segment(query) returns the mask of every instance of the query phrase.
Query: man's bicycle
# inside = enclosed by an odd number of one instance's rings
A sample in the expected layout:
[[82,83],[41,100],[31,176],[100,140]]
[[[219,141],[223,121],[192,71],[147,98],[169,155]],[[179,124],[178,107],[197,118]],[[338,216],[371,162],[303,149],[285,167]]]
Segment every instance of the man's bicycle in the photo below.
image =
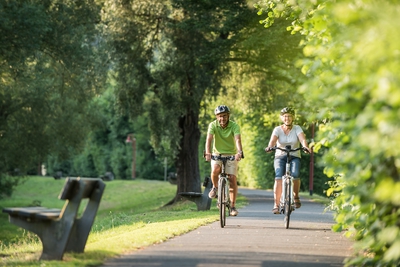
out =
[[229,193],[230,187],[229,176],[225,171],[225,167],[228,160],[234,161],[235,160],[235,156],[227,156],[215,155],[211,155],[211,159],[214,160],[218,161],[222,161],[222,168],[218,178],[218,190],[217,194],[218,202],[217,204],[219,208],[220,214],[220,225],[223,229],[226,224],[226,215],[227,211],[230,215],[231,202]]
[[280,200],[280,204],[279,209],[280,213],[285,215],[284,220],[284,224],[286,229],[290,228],[289,227],[290,218],[291,212],[295,210],[293,190],[293,178],[291,174],[290,167],[292,158],[290,153],[295,151],[302,150],[306,152],[307,150],[301,147],[292,150],[290,145],[288,145],[284,148],[278,147],[273,147],[269,149],[272,151],[278,149],[286,153],[286,166],[285,175],[282,176],[282,192]]

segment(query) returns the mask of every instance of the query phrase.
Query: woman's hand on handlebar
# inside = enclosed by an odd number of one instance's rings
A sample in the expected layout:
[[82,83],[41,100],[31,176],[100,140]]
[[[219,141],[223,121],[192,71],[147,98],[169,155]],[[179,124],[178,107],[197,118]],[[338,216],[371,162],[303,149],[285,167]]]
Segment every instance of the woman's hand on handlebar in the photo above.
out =
[[266,153],[269,153],[273,151],[274,149],[274,147],[266,147],[265,150]]

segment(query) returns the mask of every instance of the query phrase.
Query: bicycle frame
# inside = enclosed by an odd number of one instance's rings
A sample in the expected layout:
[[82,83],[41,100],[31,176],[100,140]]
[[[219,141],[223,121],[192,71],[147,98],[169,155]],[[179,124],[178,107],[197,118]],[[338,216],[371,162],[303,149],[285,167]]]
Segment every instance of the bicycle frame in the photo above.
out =
[[[290,211],[292,211],[294,206],[293,187],[293,178],[291,174],[290,168],[291,164],[291,157],[290,152],[287,157],[285,174],[282,178],[282,192],[280,200],[280,210],[282,214],[285,214],[285,208],[284,210],[285,200],[288,199],[290,203]],[[288,195],[287,193],[289,193],[289,197]]]
[[229,191],[230,189],[230,185],[229,176],[225,171],[226,162],[229,160],[235,160],[235,156],[220,156],[213,155],[210,157],[214,160],[222,161],[221,172],[218,177],[218,194],[217,192],[218,198],[218,205],[220,212],[220,224],[222,229],[226,224],[226,208],[228,208],[228,213],[230,213],[230,208],[231,203]]
[[286,229],[290,228],[289,227],[290,217],[292,211],[294,211],[294,197],[293,188],[294,184],[293,179],[294,179],[291,174],[291,170],[290,170],[292,158],[290,152],[294,152],[302,149],[304,149],[300,147],[292,150],[290,145],[288,145],[284,148],[276,147],[270,149],[274,150],[278,149],[286,153],[286,165],[285,174],[282,178],[282,191],[280,199],[280,205],[279,209],[280,213],[285,215],[284,221]]

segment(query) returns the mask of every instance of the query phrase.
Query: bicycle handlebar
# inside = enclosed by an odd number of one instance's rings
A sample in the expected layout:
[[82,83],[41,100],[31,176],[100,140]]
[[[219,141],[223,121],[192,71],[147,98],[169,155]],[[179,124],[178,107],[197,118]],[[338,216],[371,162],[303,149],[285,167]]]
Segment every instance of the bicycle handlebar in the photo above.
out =
[[[220,155],[211,155],[211,159],[216,160],[223,160],[221,159],[225,158]],[[235,160],[235,156],[228,156],[227,159],[229,160],[233,160],[231,161]],[[206,158],[206,154],[204,150],[203,153],[203,158]],[[244,154],[242,151],[241,158],[244,158]]]
[[216,160],[223,160],[221,161],[228,160],[233,161],[235,160],[235,156],[227,156],[215,155],[211,155],[211,159]]
[[274,146],[276,147],[270,147],[269,150],[265,150],[266,152],[273,151],[277,149],[287,153],[287,154],[291,152],[294,152],[299,150],[303,150],[303,152],[308,153],[308,150],[304,147],[300,147],[295,149],[291,149],[291,146],[287,146],[284,148],[278,147]]

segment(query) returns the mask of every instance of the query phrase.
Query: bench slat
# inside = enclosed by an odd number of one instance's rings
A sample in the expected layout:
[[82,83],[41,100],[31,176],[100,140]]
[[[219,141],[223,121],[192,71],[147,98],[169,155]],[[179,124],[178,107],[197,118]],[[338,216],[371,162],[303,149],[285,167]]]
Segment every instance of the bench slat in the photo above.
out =
[[62,210],[58,209],[51,209],[44,207],[18,207],[16,208],[5,208],[4,207],[3,212],[8,213],[11,215],[34,219],[49,220],[58,218]]
[[48,209],[45,207],[14,207],[10,208],[3,208],[3,212],[5,213],[9,213],[11,215],[17,215],[22,210],[34,212],[38,212]]

